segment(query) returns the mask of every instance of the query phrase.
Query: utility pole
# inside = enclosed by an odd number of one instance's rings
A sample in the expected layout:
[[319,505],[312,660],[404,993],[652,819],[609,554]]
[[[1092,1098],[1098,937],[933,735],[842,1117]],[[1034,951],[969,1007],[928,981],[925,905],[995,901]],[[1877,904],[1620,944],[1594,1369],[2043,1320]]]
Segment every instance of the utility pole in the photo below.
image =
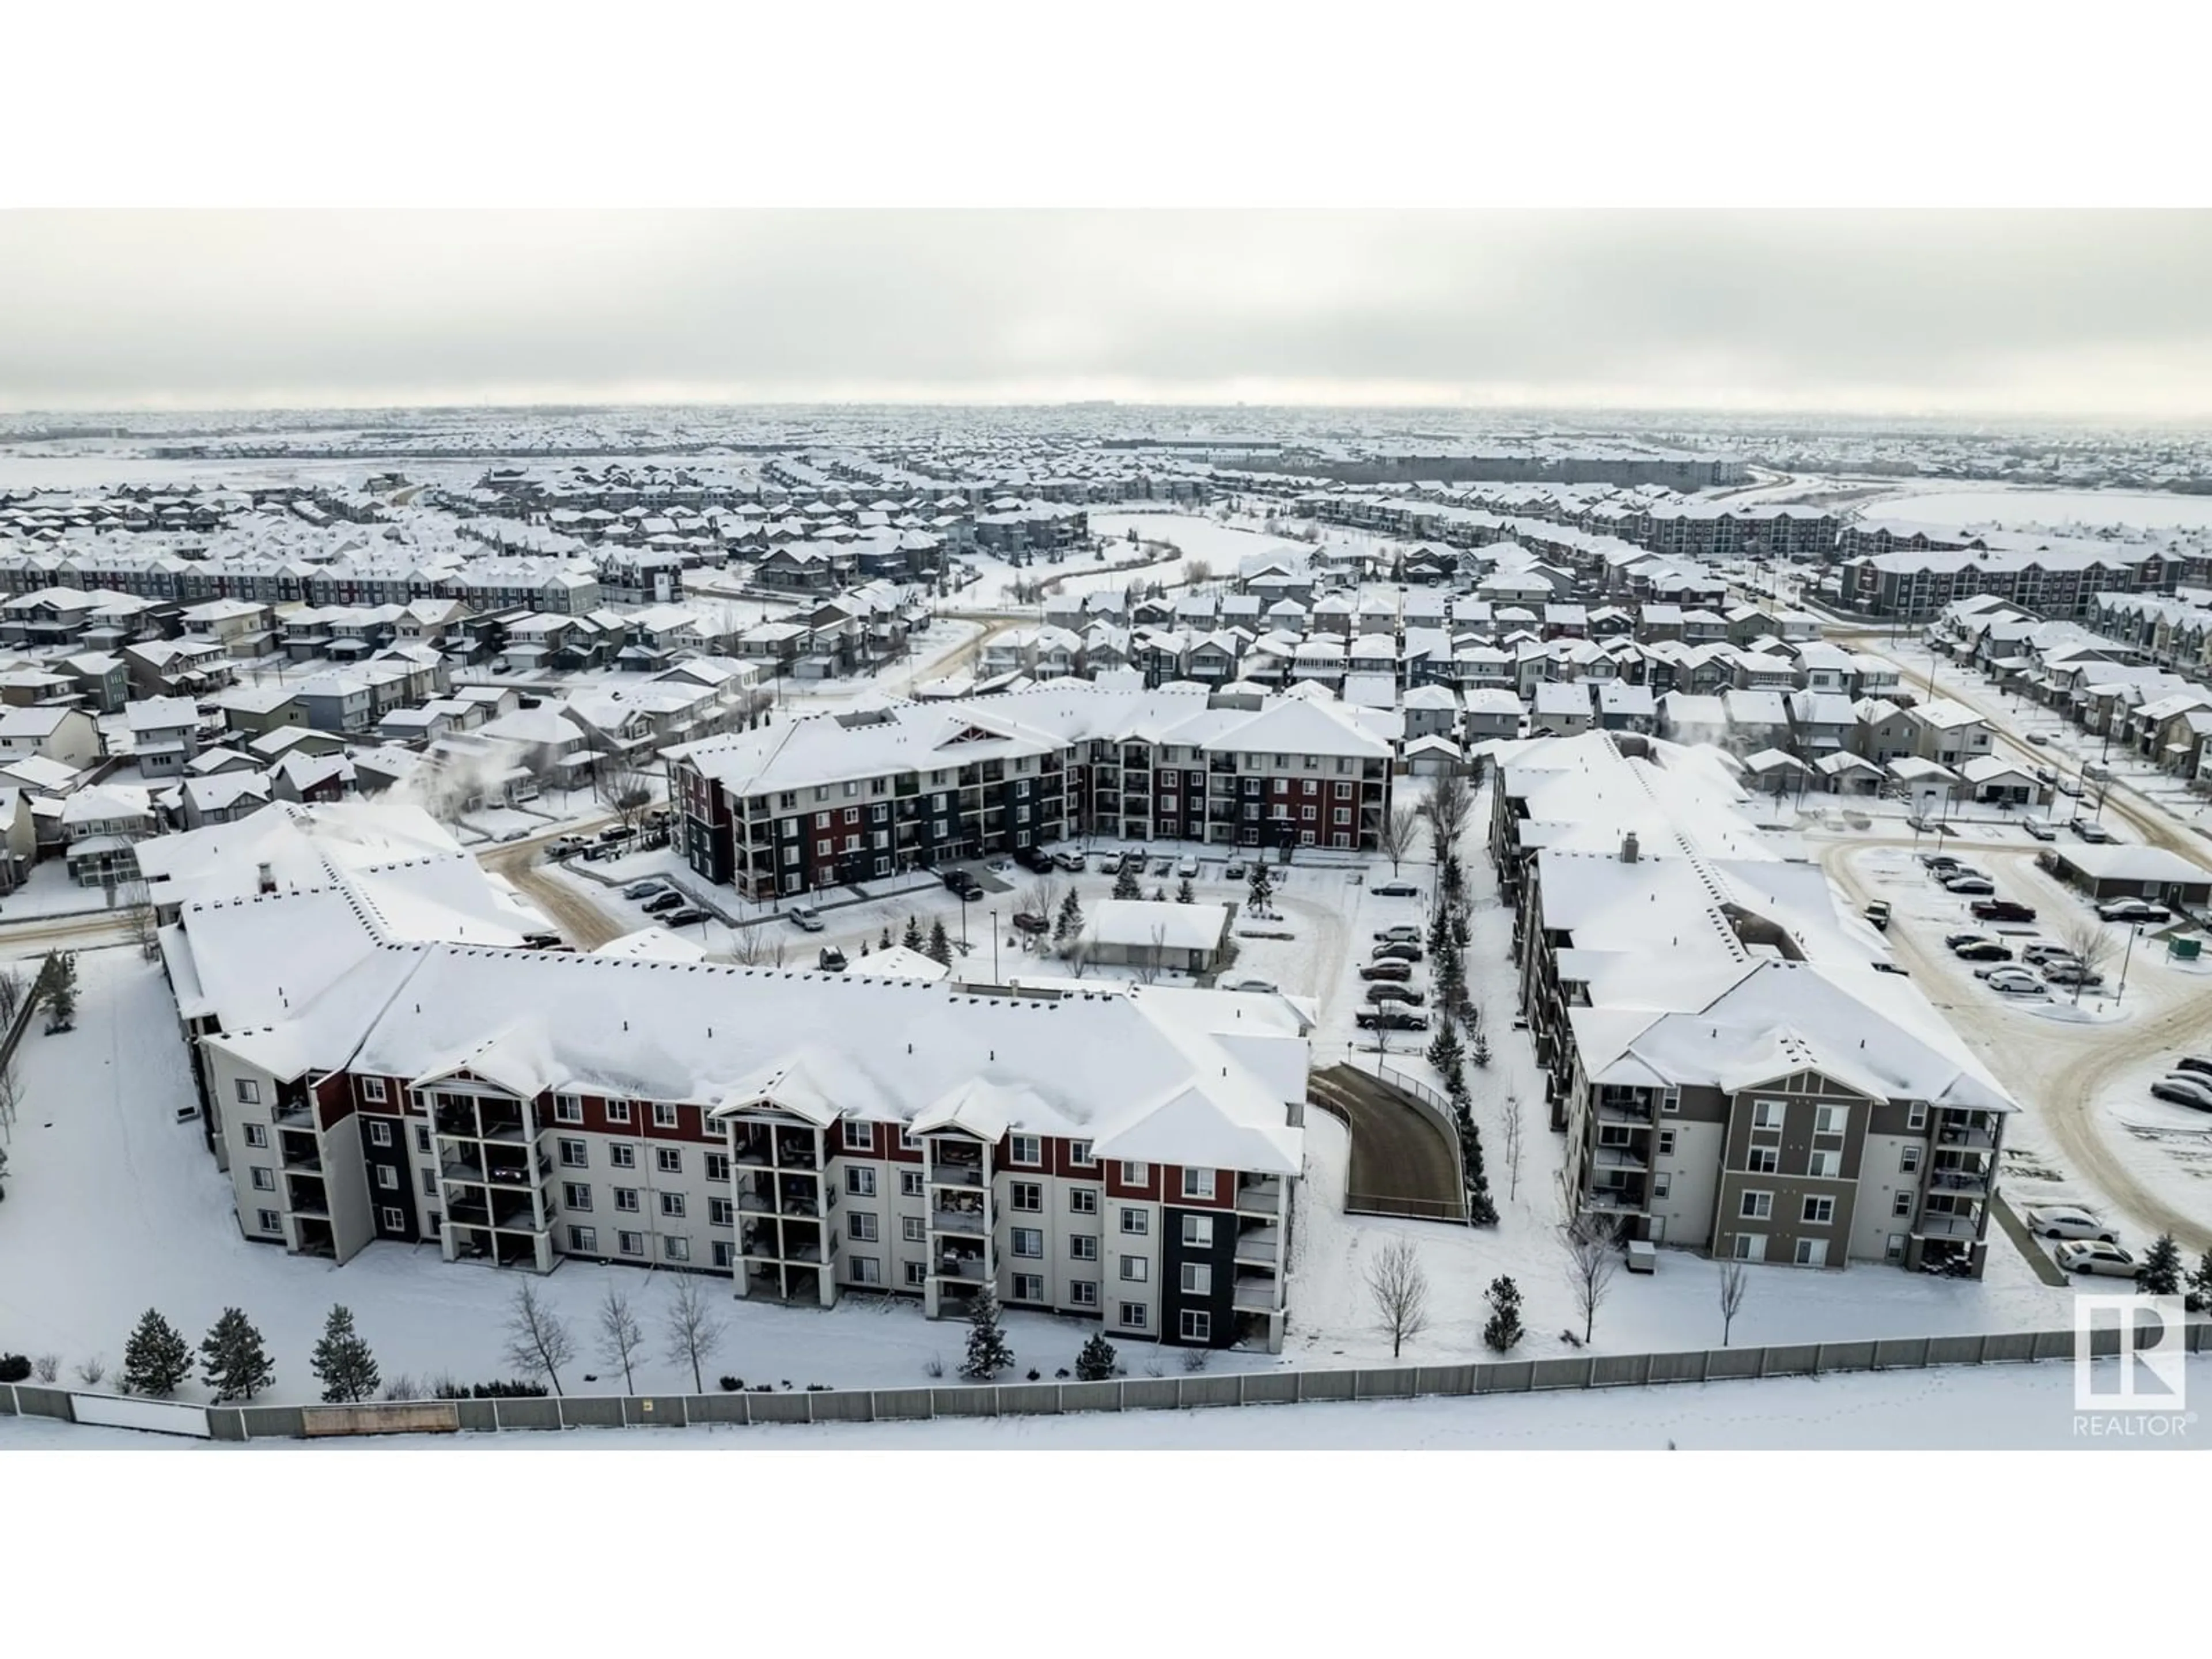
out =
[[2126,946],[2124,951],[2124,958],[2114,1000],[2114,1006],[2118,1006],[2124,1000],[2128,969],[2131,956],[2133,945],[2140,935],[2143,923],[2139,921],[2130,924]]

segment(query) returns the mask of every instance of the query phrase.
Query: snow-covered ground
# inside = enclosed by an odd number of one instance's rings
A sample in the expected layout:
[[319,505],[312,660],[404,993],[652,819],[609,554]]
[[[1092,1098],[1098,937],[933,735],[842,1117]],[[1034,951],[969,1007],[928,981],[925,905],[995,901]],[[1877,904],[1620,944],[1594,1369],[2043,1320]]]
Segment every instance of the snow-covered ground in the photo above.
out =
[[108,896],[100,887],[83,888],[70,878],[64,859],[52,856],[37,865],[21,885],[0,898],[0,921],[13,922],[33,919],[104,912],[108,907]]

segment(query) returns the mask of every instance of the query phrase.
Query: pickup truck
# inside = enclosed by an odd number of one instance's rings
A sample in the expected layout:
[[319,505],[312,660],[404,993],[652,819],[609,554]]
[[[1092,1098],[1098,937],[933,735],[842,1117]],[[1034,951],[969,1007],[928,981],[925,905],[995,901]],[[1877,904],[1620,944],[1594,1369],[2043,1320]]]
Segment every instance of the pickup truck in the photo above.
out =
[[1863,912],[1866,920],[1879,931],[1887,931],[1892,919],[1892,906],[1889,901],[1877,901],[1868,903]]

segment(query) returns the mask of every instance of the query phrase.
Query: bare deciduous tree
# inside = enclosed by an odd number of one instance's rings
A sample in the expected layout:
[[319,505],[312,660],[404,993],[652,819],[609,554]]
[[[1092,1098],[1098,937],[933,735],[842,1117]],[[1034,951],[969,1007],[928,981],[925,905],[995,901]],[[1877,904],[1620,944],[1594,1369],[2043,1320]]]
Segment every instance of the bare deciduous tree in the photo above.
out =
[[1383,815],[1378,833],[1378,849],[1390,860],[1394,877],[1398,874],[1402,859],[1410,854],[1423,815],[1419,809],[1410,805],[1395,805]]
[[1042,876],[1024,885],[1018,900],[1020,909],[1028,914],[1043,917],[1049,922],[1057,914],[1062,900],[1062,884],[1056,878]]
[[618,1366],[622,1372],[625,1393],[635,1393],[634,1371],[635,1358],[644,1343],[644,1332],[631,1307],[628,1297],[611,1278],[597,1310],[599,1349],[604,1361],[611,1367]]
[[1382,1328],[1392,1338],[1394,1359],[1400,1356],[1404,1340],[1419,1334],[1426,1328],[1428,1286],[1417,1248],[1410,1239],[1398,1238],[1384,1249],[1369,1267],[1365,1279]]
[[1151,931],[1151,948],[1135,965],[1136,976],[1140,983],[1149,985],[1157,981],[1162,970],[1161,963],[1166,941],[1166,927],[1163,925],[1155,925]]
[[615,762],[602,769],[599,782],[605,804],[613,811],[623,828],[636,830],[656,798],[653,779],[646,771],[627,762]]
[[[2098,972],[2111,959],[2117,945],[2111,929],[2100,920],[2092,915],[2069,918],[2052,930],[2060,944],[2080,960],[2084,974]],[[2077,978],[2074,987],[2074,1002],[2078,1006],[2084,987],[2082,981]]]
[[30,981],[20,966],[11,965],[0,970],[0,1027],[11,1026],[21,1009],[23,1000],[30,987]]
[[1455,849],[1473,814],[1473,797],[1466,778],[1456,772],[1440,774],[1431,779],[1428,792],[1418,809],[1431,832],[1434,855],[1439,864]]
[[507,1340],[504,1352],[507,1360],[525,1376],[546,1378],[556,1396],[563,1394],[558,1369],[574,1360],[575,1349],[568,1328],[554,1310],[539,1297],[534,1283],[526,1277],[518,1284],[509,1308],[506,1326]]
[[1723,1320],[1723,1346],[1729,1346],[1733,1321],[1740,1311],[1748,1291],[1748,1276],[1744,1262],[1731,1259],[1722,1265],[1719,1284],[1719,1304]]
[[694,1376],[696,1392],[703,1392],[703,1364],[719,1351],[725,1335],[724,1323],[714,1307],[702,1279],[690,1273],[678,1273],[665,1322],[665,1353],[670,1364],[689,1364]]
[[76,1376],[88,1388],[96,1388],[105,1378],[106,1372],[106,1362],[103,1356],[96,1355],[74,1367]]
[[1070,975],[1077,980],[1084,977],[1091,967],[1091,947],[1087,940],[1078,938],[1069,941],[1063,949],[1061,954]]
[[160,957],[159,926],[147,883],[142,879],[123,884],[117,891],[118,905],[122,908],[130,937],[145,960],[155,960]]
[[1509,1198],[1517,1197],[1517,1182],[1522,1162],[1525,1126],[1523,1111],[1517,1096],[1509,1095],[1504,1100],[1502,1109],[1503,1143],[1509,1175]]
[[1561,1237],[1566,1257],[1566,1277],[1575,1306],[1584,1316],[1583,1343],[1592,1339],[1595,1313],[1604,1300],[1620,1263],[1614,1224],[1607,1218],[1584,1212],[1562,1226]]
[[731,953],[732,961],[740,966],[777,968],[784,966],[787,952],[787,941],[764,925],[732,930]]

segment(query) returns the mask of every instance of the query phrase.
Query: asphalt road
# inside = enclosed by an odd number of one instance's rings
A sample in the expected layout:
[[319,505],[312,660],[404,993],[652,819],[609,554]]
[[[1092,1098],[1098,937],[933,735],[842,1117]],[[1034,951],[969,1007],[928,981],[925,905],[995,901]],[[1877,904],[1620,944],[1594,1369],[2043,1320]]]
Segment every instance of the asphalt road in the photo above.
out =
[[1350,1124],[1348,1198],[1404,1201],[1415,1210],[1460,1218],[1456,1170],[1449,1146],[1429,1120],[1396,1092],[1364,1073],[1342,1064],[1314,1073],[1308,1084],[1314,1098],[1334,1108]]

